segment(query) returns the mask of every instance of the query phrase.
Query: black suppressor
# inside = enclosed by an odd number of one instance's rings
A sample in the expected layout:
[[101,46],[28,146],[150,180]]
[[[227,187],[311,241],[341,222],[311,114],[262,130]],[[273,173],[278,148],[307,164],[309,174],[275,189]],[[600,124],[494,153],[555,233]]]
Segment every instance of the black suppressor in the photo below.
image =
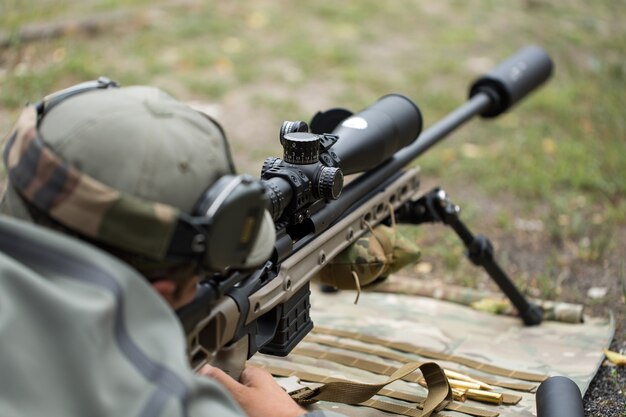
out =
[[577,385],[571,379],[561,376],[554,376],[541,383],[536,394],[537,417],[584,417],[584,412],[581,393]]
[[543,48],[536,46],[527,46],[498,65],[473,83],[469,94],[470,98],[479,93],[485,93],[490,96],[492,103],[487,110],[480,114],[484,117],[495,117],[507,110],[548,79],[553,71],[553,62]]

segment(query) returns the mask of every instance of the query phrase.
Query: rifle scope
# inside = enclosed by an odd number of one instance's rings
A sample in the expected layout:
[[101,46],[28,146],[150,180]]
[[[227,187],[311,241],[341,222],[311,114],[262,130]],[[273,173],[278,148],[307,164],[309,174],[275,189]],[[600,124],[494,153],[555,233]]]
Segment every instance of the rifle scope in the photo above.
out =
[[363,172],[374,168],[392,156],[399,150],[413,142],[419,135],[422,129],[422,116],[418,106],[408,98],[398,94],[391,94],[383,97],[369,107],[349,117],[343,121],[331,132],[340,139],[330,149],[339,157],[339,165],[345,175]]
[[[398,94],[390,94],[383,97],[370,106],[355,114],[343,110],[335,109],[315,115],[311,125],[332,127],[332,132],[308,133],[308,126],[303,122],[285,122],[281,130],[281,143],[285,149],[283,159],[275,158],[267,158],[261,173],[270,202],[269,210],[275,220],[281,218],[284,213],[290,217],[291,222],[298,223],[309,215],[299,212],[319,199],[333,200],[339,197],[343,184],[343,176],[371,170],[392,157],[396,152],[412,143],[420,134],[422,127],[422,115],[416,104],[406,97]],[[336,119],[336,114],[341,114],[343,120],[328,122],[329,119]]]

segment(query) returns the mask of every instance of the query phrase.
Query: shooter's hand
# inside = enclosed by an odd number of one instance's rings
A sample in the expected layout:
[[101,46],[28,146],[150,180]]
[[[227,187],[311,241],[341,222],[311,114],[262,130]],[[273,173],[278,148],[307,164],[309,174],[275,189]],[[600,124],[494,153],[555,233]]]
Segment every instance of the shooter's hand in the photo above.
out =
[[249,417],[264,417],[268,416],[283,417],[296,417],[301,416],[307,412],[294,402],[288,394],[276,383],[268,372],[258,368],[252,367],[245,368],[238,382],[218,368],[207,365],[200,370],[200,374],[214,379],[224,386],[235,400],[239,404]]

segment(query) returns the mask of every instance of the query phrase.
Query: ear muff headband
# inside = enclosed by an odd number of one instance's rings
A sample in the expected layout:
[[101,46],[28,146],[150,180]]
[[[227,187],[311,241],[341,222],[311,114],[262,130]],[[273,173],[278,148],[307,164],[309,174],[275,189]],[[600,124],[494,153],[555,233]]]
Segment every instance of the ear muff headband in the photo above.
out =
[[47,96],[40,102],[35,105],[37,110],[39,120],[49,111],[58,104],[70,97],[78,94],[96,89],[119,88],[119,84],[106,77],[101,77],[97,80],[84,82],[51,94]]

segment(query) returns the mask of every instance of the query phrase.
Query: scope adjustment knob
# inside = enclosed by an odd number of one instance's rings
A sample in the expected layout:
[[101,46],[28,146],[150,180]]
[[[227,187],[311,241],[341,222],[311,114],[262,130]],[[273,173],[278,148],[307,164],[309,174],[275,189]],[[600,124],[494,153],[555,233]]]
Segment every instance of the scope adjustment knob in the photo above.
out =
[[272,168],[273,168],[281,161],[279,158],[273,157],[269,157],[264,160],[263,165],[261,169],[261,178],[263,178],[266,173]]
[[343,186],[343,173],[339,168],[333,167],[323,167],[319,174],[317,187],[317,191],[320,197],[329,200],[335,200],[340,196]]
[[279,135],[280,143],[283,144],[284,136],[289,133],[300,132],[309,132],[309,128],[306,122],[302,121],[284,121],[281,127]]
[[282,140],[283,150],[283,161],[296,165],[316,164],[319,160],[319,155],[320,139],[318,135],[305,132],[292,132],[284,135]]

